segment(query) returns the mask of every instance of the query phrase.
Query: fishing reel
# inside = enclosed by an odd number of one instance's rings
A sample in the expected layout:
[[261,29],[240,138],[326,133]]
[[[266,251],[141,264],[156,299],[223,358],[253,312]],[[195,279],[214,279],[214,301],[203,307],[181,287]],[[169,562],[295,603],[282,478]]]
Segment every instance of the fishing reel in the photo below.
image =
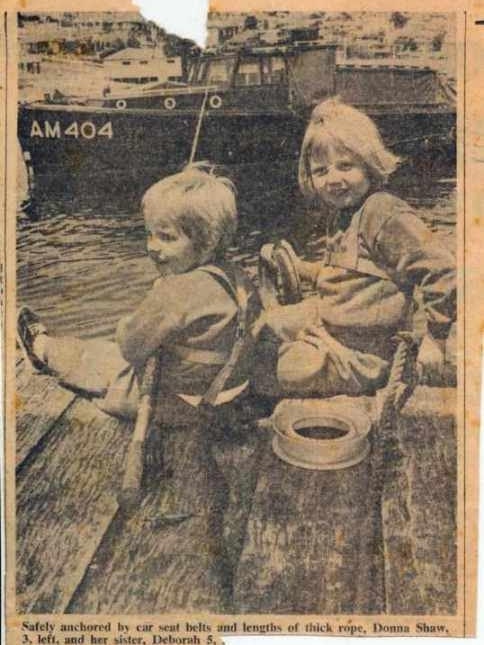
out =
[[274,244],[264,244],[260,251],[258,268],[260,296],[264,310],[275,306],[299,303],[302,299],[301,281],[297,269],[298,260],[293,248],[286,240],[281,240]]

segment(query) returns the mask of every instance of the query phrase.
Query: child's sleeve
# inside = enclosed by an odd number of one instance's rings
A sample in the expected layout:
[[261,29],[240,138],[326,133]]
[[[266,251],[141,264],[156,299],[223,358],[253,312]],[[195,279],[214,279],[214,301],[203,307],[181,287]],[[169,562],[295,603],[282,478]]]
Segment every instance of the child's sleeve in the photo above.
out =
[[366,239],[374,257],[382,268],[387,271],[397,285],[406,293],[412,293],[416,286],[420,289],[427,318],[428,331],[436,339],[447,339],[450,327],[456,318],[456,281],[455,260],[453,254],[439,243],[433,234],[406,203],[388,194],[381,194],[380,198],[373,199],[369,209],[364,208],[366,222],[363,226]]
[[179,296],[184,293],[179,284],[175,284],[177,276],[158,279],[134,313],[120,320],[117,329],[116,338],[125,359],[135,367],[141,367],[150,355],[159,349],[160,345],[167,342],[183,328],[186,315],[184,308],[185,298]]

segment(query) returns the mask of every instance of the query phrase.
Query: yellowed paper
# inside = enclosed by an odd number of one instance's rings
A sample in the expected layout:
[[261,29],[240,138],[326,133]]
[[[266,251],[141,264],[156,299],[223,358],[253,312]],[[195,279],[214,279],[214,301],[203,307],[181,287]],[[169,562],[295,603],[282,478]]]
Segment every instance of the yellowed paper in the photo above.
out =
[[[206,53],[148,23],[129,2],[68,3],[48,1],[2,4],[1,32],[5,311],[4,322],[8,643],[128,645],[214,643],[229,635],[392,636],[474,636],[475,630],[481,288],[482,70],[484,7],[470,3],[335,2],[325,6],[310,0],[211,2]],[[313,107],[322,103],[311,146],[303,146]],[[203,163],[167,182],[189,163]]]

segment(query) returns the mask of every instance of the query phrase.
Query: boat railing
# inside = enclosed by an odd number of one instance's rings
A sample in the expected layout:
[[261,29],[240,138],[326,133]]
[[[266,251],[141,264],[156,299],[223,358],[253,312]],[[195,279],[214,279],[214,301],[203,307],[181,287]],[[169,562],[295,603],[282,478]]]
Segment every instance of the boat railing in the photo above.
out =
[[156,88],[145,90],[138,90],[119,92],[113,92],[103,98],[107,100],[123,98],[131,98],[142,97],[146,98],[151,97],[193,94],[202,94],[206,91],[211,92],[220,92],[220,87],[216,85],[194,85],[190,86],[186,85],[182,85],[178,87],[172,87]]

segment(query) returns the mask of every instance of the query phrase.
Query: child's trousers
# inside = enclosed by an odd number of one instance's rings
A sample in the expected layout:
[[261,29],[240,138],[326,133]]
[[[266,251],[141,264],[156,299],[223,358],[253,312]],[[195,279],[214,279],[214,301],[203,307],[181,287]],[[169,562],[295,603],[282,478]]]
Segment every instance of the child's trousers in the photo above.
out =
[[[60,384],[90,399],[103,411],[111,415],[125,419],[134,419],[137,413],[140,397],[137,377],[133,368],[123,357],[116,343],[104,340],[83,340],[72,337],[48,337],[46,341],[45,358],[49,369],[58,379]],[[178,426],[190,425],[198,419],[198,409],[186,403],[174,394],[166,392],[156,398],[156,417],[164,423],[174,423]]]
[[372,394],[386,383],[389,371],[389,363],[380,357],[346,347],[323,331],[322,336],[283,342],[279,341],[275,335],[265,334],[258,346],[258,358],[253,375],[253,381],[256,392],[272,397],[291,396],[309,396],[328,397],[342,394],[353,396]]
[[373,393],[385,384],[388,376],[389,364],[381,358],[374,355],[346,348],[328,337],[328,342],[319,339],[318,346],[303,340],[282,343],[279,349],[277,368],[277,378],[284,392],[300,395],[316,395],[326,397],[342,394],[355,396]]

